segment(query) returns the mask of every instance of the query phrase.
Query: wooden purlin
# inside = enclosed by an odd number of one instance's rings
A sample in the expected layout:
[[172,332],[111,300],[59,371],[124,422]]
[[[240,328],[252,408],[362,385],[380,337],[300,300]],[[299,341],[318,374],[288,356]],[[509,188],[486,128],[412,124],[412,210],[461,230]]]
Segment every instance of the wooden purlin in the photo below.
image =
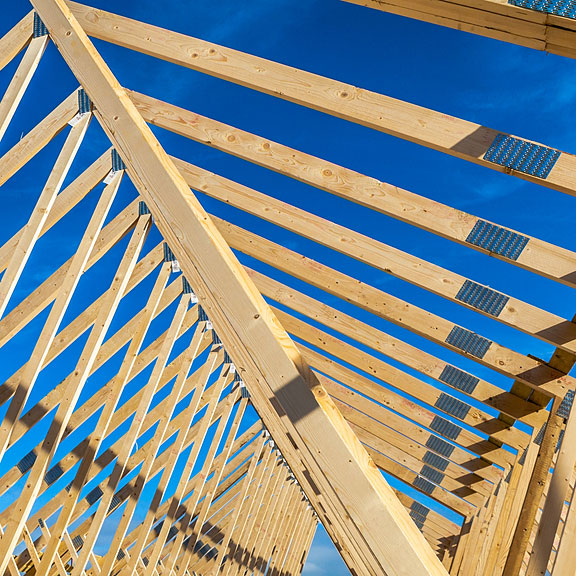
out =
[[[501,312],[480,309],[458,297],[464,285],[472,283],[479,289],[484,287],[465,277],[416,257],[333,222],[209,172],[178,159],[172,158],[191,188],[245,212],[277,225],[310,240],[358,260],[384,273],[393,275],[505,324],[571,352],[576,351],[576,326],[566,320],[513,297],[497,293],[506,302]],[[515,310],[514,314],[506,314],[510,310]]]
[[573,19],[542,10],[530,9],[510,3],[496,0],[419,0],[415,2],[411,0],[343,0],[359,5],[480,35],[571,58],[576,58],[576,25]]
[[[374,574],[398,569],[415,573],[446,573],[440,564],[358,442],[332,404],[316,384],[314,397],[309,387],[315,383],[312,374],[298,359],[296,351],[275,324],[264,303],[212,225],[202,216],[203,212],[160,148],[151,146],[154,137],[118,85],[63,2],[38,1],[33,4],[50,31],[51,37],[95,104],[95,113],[122,156],[128,162],[131,178],[154,214],[158,227],[169,243],[207,310],[227,348],[233,350],[237,364],[243,372],[256,406],[268,427],[274,433],[294,472],[318,510],[332,522],[330,530],[350,565]],[[260,330],[265,344],[276,351],[256,348],[248,352],[245,342],[236,335],[245,332],[248,325],[255,335]],[[294,393],[287,394],[271,374],[276,374],[297,387],[301,406],[292,406],[289,402]],[[378,523],[395,533],[394,553],[376,534]],[[351,484],[365,496],[372,493],[370,511],[348,493]],[[289,419],[281,420],[277,410],[271,409],[269,397],[273,391]],[[357,516],[358,520],[369,513],[371,520],[360,530],[349,520]],[[300,440],[304,429],[314,430],[306,445]],[[195,242],[174,232],[185,229],[195,236]],[[220,276],[218,283],[206,285],[216,268]],[[234,307],[229,312],[226,294],[233,295]],[[299,450],[296,455],[286,433],[290,434]],[[126,128],[119,130],[114,117],[121,118]],[[310,439],[319,444],[312,458]],[[347,469],[351,480],[347,483],[342,476]],[[307,404],[306,417],[302,418],[303,402]],[[155,196],[151,190],[161,190],[162,197]],[[311,483],[303,468],[315,477]],[[348,520],[343,525],[343,510],[348,514]],[[261,369],[273,362],[275,369]],[[184,217],[185,226],[175,224]],[[335,484],[339,485],[338,496],[334,490]],[[405,547],[405,553],[399,555],[398,550]],[[209,261],[211,270],[203,269]],[[317,493],[320,489],[322,504]]]
[[[446,369],[459,373],[466,378],[471,378],[475,385],[473,390],[452,387],[467,395],[512,417],[530,423],[530,416],[541,410],[541,406],[514,395],[505,393],[503,389],[471,375],[442,360],[385,333],[355,318],[251,269],[246,269],[264,295],[286,308],[303,315],[308,324],[312,321],[385,355],[422,374],[432,378],[440,383],[447,384],[441,377]],[[478,425],[477,430],[494,435],[497,440],[499,431],[510,427],[504,422],[491,421],[486,427]],[[321,344],[321,340],[310,338],[312,344]],[[292,312],[284,311],[284,318],[288,319]]]
[[[475,377],[436,357],[387,334],[355,318],[252,269],[246,269],[264,295],[286,308],[303,315],[308,323],[313,321],[389,357],[418,372],[435,380],[440,383],[447,384],[442,378],[446,370],[454,371],[471,380],[475,385],[471,391],[463,387],[455,389],[514,418],[529,422],[530,415],[541,410],[541,406],[522,399],[512,394],[506,394],[503,389]],[[478,430],[494,435],[498,440],[498,433],[510,427],[504,422],[493,421],[486,425],[477,425]],[[284,318],[288,319],[292,312],[284,312]],[[313,340],[312,344],[321,340]]]

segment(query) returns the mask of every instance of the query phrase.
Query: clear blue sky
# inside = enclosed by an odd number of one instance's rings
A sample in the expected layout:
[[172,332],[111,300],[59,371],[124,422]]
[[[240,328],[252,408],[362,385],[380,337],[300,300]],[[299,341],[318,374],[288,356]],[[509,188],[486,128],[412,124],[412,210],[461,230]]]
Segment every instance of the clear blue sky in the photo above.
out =
[[[196,0],[192,2],[145,0],[133,1],[91,0],[93,5],[366,88],[571,152],[576,152],[575,108],[576,102],[575,61],[367,9],[335,0],[248,0],[239,4],[236,0]],[[482,217],[573,250],[574,200],[570,197],[350,123],[134,53],[97,43],[121,84],[332,161]],[[162,133],[159,137],[169,152],[256,189],[302,207],[570,319],[576,311],[576,300],[571,290],[423,232],[216,151]],[[346,271],[385,290],[460,323],[521,352],[547,357],[551,348],[421,290],[249,217],[244,217],[201,196],[205,206],[279,242]],[[0,146],[0,153],[77,85],[51,45],[23,105],[23,111]],[[22,204],[30,206],[36,192],[31,174],[8,187],[2,203],[3,219],[10,223],[0,234],[3,243],[26,219]],[[319,530],[304,574],[340,576],[348,573],[324,532]],[[504,386],[509,382],[405,331],[356,311],[357,315],[393,334]],[[0,33],[4,32],[30,9],[28,2],[19,0],[4,5]],[[4,90],[13,67],[0,74],[0,93]],[[349,312],[350,307],[324,295],[324,300]],[[95,135],[94,150],[101,136]]]

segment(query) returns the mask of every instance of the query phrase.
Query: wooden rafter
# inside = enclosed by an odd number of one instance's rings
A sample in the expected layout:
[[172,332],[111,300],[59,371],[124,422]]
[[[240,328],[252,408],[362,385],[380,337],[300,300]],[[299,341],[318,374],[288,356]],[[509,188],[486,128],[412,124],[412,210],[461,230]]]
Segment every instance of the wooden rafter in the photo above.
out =
[[[25,340],[28,355],[9,363],[13,372],[0,386],[0,405],[6,413],[0,427],[0,496],[11,503],[0,512],[0,574],[7,576],[293,576],[301,573],[320,519],[353,574],[492,576],[562,576],[573,573],[574,496],[576,419],[570,411],[576,386],[571,370],[576,362],[576,323],[513,294],[488,287],[479,269],[470,278],[319,214],[167,154],[160,143],[169,131],[364,207],[571,288],[575,287],[576,253],[273,141],[121,86],[88,37],[100,39],[332,115],[574,196],[573,155],[540,145],[553,159],[545,173],[527,171],[494,159],[494,143],[503,139],[520,148],[536,144],[489,128],[304,71],[67,0],[31,0],[34,9],[0,40],[0,71],[9,64],[14,73],[0,101],[0,137],[8,138],[50,40],[81,85],[0,156],[0,187],[42,154],[56,151],[22,227],[0,245],[0,348]],[[348,0],[363,5],[563,55],[575,57],[573,19],[493,0]],[[457,321],[354,276],[346,266],[351,260],[448,301]],[[49,260],[46,274],[26,287],[32,255],[72,220],[70,249],[57,267]],[[489,322],[553,350],[548,361],[487,336]],[[79,150],[101,128],[112,147],[86,166]],[[103,553],[99,536],[113,525],[111,540]],[[514,253],[489,239],[491,234],[514,246]],[[305,240],[295,245],[275,239],[289,235]],[[94,207],[81,223],[86,197]],[[83,280],[97,274],[101,287]],[[468,329],[480,317],[480,333]],[[235,223],[234,213],[250,216]],[[45,379],[53,383],[39,395]],[[210,213],[200,203],[208,196]]]
[[[304,469],[315,475],[315,482],[325,492],[322,499],[324,506],[316,504],[331,520],[334,536],[352,565],[374,574],[396,570],[442,574],[444,569],[431,552],[382,478],[372,467],[367,456],[331,403],[316,386],[318,396],[313,395],[314,378],[309,370],[299,363],[295,365],[296,353],[274,323],[262,299],[257,297],[250,281],[224,245],[215,229],[202,215],[202,209],[192,198],[185,184],[172,167],[169,158],[153,145],[153,136],[126,95],[119,89],[113,77],[66,6],[60,2],[36,2],[34,6],[49,29],[53,40],[96,106],[96,115],[123,158],[130,161],[129,174],[154,214],[157,224],[177,256],[184,271],[197,291],[228,348],[234,348],[235,360],[248,384],[259,412],[270,429],[286,430],[285,414],[291,422],[290,434],[299,450],[297,457],[287,437],[277,439],[292,468],[311,499],[318,497]],[[399,557],[392,559],[392,549],[376,535],[391,529],[395,532],[394,547],[406,547],[406,555],[396,569]],[[323,454],[321,468],[311,454],[310,438],[307,446],[300,440],[302,432],[311,424],[319,445],[315,453]],[[354,513],[354,499],[341,490],[344,484],[370,496],[370,511],[363,505]],[[342,525],[343,516],[334,513],[342,505],[352,519],[358,513],[357,522],[369,512],[372,522],[360,521],[364,528],[354,527],[354,522]],[[261,342],[250,351],[239,337],[248,327],[254,335],[261,331]],[[283,388],[288,381],[302,402],[302,406],[291,406]],[[216,262],[222,263],[216,284],[209,269],[203,270],[202,261],[210,262],[212,271]],[[226,312],[227,300],[243,313],[234,319]],[[273,410],[269,398],[272,391],[280,406]],[[345,469],[351,475],[349,481],[343,481],[342,474]],[[272,372],[264,368],[272,361],[276,366]],[[163,189],[163,197],[153,195],[153,190]],[[382,524],[380,531],[374,523],[376,516]],[[186,237],[174,232],[187,229]],[[277,349],[266,353],[266,345]],[[338,496],[334,490],[336,485],[340,486]],[[376,502],[380,512],[374,515]]]

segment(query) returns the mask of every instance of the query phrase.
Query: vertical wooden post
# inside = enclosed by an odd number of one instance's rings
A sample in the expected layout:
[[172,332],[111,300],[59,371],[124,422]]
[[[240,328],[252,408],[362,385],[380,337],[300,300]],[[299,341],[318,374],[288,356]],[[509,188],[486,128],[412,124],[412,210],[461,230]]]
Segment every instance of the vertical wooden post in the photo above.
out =
[[518,576],[528,545],[533,526],[557,445],[563,421],[556,413],[562,399],[556,397],[546,424],[537,458],[533,469],[528,488],[522,507],[504,570],[503,576]]

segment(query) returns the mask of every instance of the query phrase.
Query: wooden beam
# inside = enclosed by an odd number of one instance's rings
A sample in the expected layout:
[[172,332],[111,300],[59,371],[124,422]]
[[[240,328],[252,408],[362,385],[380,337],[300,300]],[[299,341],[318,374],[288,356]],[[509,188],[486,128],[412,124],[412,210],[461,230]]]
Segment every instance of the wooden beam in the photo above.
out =
[[[136,568],[137,562],[141,555],[146,543],[146,539],[156,519],[156,513],[159,508],[168,484],[177,462],[177,457],[182,453],[188,430],[199,409],[200,400],[205,393],[205,389],[217,359],[218,355],[216,351],[211,351],[207,360],[202,367],[198,384],[186,412],[187,416],[185,424],[181,428],[172,448],[172,452],[174,456],[164,469],[159,483],[149,508],[141,525],[139,538],[136,543],[131,549],[131,557],[128,563],[128,572],[132,573]],[[103,565],[110,565],[109,556],[114,561],[127,532],[130,521],[120,523],[109,551]],[[189,348],[184,363],[188,367],[196,355],[196,350]],[[187,369],[181,369],[179,376],[186,375]]]
[[567,420],[565,431],[562,441],[541,515],[526,572],[526,576],[545,576],[554,545],[555,537],[560,523],[565,501],[568,497],[570,485],[576,460],[576,411],[571,410]]
[[[212,514],[221,503],[217,503],[218,499],[228,492],[247,471],[250,459],[254,451],[254,439],[261,431],[261,424],[258,422],[233,442],[232,449],[233,456],[229,461],[225,458],[223,453],[219,454],[214,461],[214,467],[223,471],[223,479],[218,485],[215,491],[212,504],[210,508]],[[146,539],[144,547],[149,546],[156,539],[154,530],[146,531],[141,523],[129,533],[123,543],[123,550],[133,545],[143,533]],[[188,484],[185,498],[188,499],[195,488],[197,483],[200,479],[197,474]],[[169,499],[156,511],[158,517],[165,516],[169,506]],[[124,558],[115,564],[115,570],[127,569],[128,561]],[[176,515],[181,516],[185,511],[186,507],[182,505]],[[196,555],[198,550],[194,549],[191,554]]]
[[[180,561],[180,567],[179,572],[183,574],[188,568],[193,552],[200,540],[203,527],[207,520],[209,511],[215,497],[217,488],[223,477],[224,469],[222,466],[217,468],[208,483],[202,504],[192,527],[192,531],[188,540],[183,550],[183,555]],[[226,441],[221,452],[224,461],[228,460],[231,454],[233,442],[245,412],[248,402],[248,398],[242,398]]]
[[15,58],[20,51],[24,49],[31,40],[33,35],[33,24],[34,16],[33,11],[31,11],[0,39],[0,71],[10,62]]
[[255,475],[255,489],[250,498],[245,504],[242,511],[242,516],[231,541],[229,550],[222,571],[222,576],[233,576],[237,574],[241,566],[242,554],[242,548],[248,537],[258,508],[261,504],[267,488],[267,481],[270,477],[270,467],[274,465],[275,455],[274,451],[269,444],[264,449],[265,454]]
[[[55,300],[72,264],[74,256],[66,262],[6,316],[0,321],[0,346],[2,346]],[[111,249],[134,228],[138,217],[137,202],[133,204],[119,214],[103,228],[97,238],[84,269],[87,270],[102,258]],[[6,401],[5,395],[12,394],[13,390],[4,388],[4,384],[0,387],[2,402]],[[61,348],[55,344],[50,350],[53,357],[57,356],[57,351]]]
[[576,490],[574,490],[571,497],[567,516],[561,538],[552,572],[552,576],[574,576],[576,573],[576,546],[574,546],[574,541],[576,533]]
[[[351,424],[361,441],[368,444],[367,437],[363,432],[368,432],[374,440],[379,440],[370,446],[388,456],[395,459],[401,463],[419,474],[425,462],[425,457],[427,450],[424,446],[406,437],[393,427],[394,421],[386,419],[387,413],[376,404],[362,398],[335,382],[323,377],[321,381],[335,399],[340,410]],[[491,492],[493,486],[479,477],[470,474],[451,463],[445,462],[440,476],[441,480],[436,483],[445,488],[456,493],[476,506],[482,505]]]
[[399,278],[519,330],[570,352],[576,352],[576,325],[563,318],[515,298],[499,293],[507,302],[502,311],[497,314],[483,311],[476,307],[465,303],[458,297],[463,286],[473,283],[479,289],[490,289],[470,279],[376,240],[372,238],[225,178],[209,172],[178,159],[172,158],[190,187],[220,201],[263,219],[312,241],[367,264],[380,271]]
[[[507,479],[508,487],[500,515],[493,533],[493,538],[485,569],[487,574],[501,575],[507,559],[529,485],[530,478],[536,462],[540,446],[534,441],[537,437],[539,429],[535,428],[533,432],[532,439],[524,453],[518,455],[517,461],[512,468]],[[543,424],[547,420],[543,417]]]
[[48,42],[48,36],[34,38],[30,43],[0,103],[0,141],[1,141],[26,90],[36,70]]
[[[170,500],[170,505],[164,522],[153,548],[148,555],[149,563],[144,572],[144,576],[153,576],[152,572],[160,558],[162,550],[168,537],[168,532],[173,522],[177,520],[176,513],[185,494],[191,472],[195,467],[208,431],[214,420],[215,411],[224,388],[230,383],[233,377],[229,373],[229,366],[227,366],[216,383],[209,388],[209,400],[206,412],[202,419],[198,436],[188,457],[182,475],[174,493]],[[189,509],[180,522],[180,530],[177,536],[170,562],[166,564],[169,574],[181,549],[184,538],[195,510],[203,494],[206,479],[210,471],[215,453],[234,405],[240,393],[237,388],[235,393],[231,393],[227,399],[223,401],[225,405],[225,409],[208,450],[208,454],[202,465],[199,484],[197,485],[193,495],[186,505]]]
[[[53,421],[44,439],[38,456],[29,474],[27,482],[18,500],[10,509],[10,516],[4,536],[0,540],[0,574],[4,571],[15,547],[19,541],[22,530],[31,511],[41,487],[51,458],[54,454],[63,435],[77,401],[87,380],[98,351],[122,297],[127,283],[135,265],[150,225],[150,217],[143,217],[134,232],[112,283],[114,288],[110,293],[100,312],[94,327],[89,336],[77,364],[74,375],[65,390]],[[82,253],[79,258],[86,258]],[[95,221],[100,222],[99,215]],[[95,232],[92,239],[96,238]]]
[[159,273],[129,345],[119,370],[106,395],[105,403],[94,430],[88,437],[88,443],[81,460],[80,465],[70,485],[68,496],[64,502],[56,523],[52,528],[52,536],[43,555],[39,571],[47,573],[56,557],[60,543],[66,532],[82,490],[85,485],[97,454],[100,450],[109,431],[112,420],[125,387],[131,378],[133,369],[145,337],[156,314],[170,274],[170,267],[169,263],[164,263]]
[[[172,316],[166,339],[164,341],[149,379],[149,384],[144,390],[139,400],[134,417],[120,447],[115,464],[111,473],[104,483],[103,495],[100,500],[82,549],[72,572],[73,576],[81,575],[90,559],[90,555],[98,538],[112,502],[113,497],[126,470],[133,447],[141,433],[145,416],[149,410],[154,396],[159,388],[160,383],[171,353],[180,332],[190,300],[188,295],[182,295],[177,307]],[[161,433],[155,436],[151,444],[153,453],[157,450],[162,440],[164,435]],[[168,413],[173,410],[178,398],[171,395],[170,402],[174,404],[168,408]]]
[[[258,467],[260,454],[264,449],[264,444],[266,439],[263,433],[257,441],[255,452],[245,477],[242,482],[242,489],[237,503],[232,514],[232,520],[231,525],[225,534],[224,539],[221,545],[216,564],[216,568],[211,573],[215,575],[219,573],[224,561],[225,556],[228,552],[229,545],[231,545],[232,533],[238,522],[242,520],[241,514],[245,505],[247,495],[250,493],[251,485],[253,489],[257,487],[257,481],[253,482],[254,477]],[[263,460],[260,464],[260,469],[264,468]]]
[[[528,239],[528,246],[515,261],[467,241],[479,218],[433,200],[297,150],[184,109],[136,92],[127,92],[147,122],[269,169],[350,201],[410,224],[489,255],[556,281],[573,286],[575,282],[576,256],[573,252],[522,233],[507,229]],[[506,306],[500,315],[510,320],[515,311]],[[563,324],[557,329],[564,330]],[[500,228],[499,224],[490,223]]]
[[530,9],[496,0],[418,0],[414,1],[400,0],[344,0],[351,3],[483,36],[571,58],[576,57],[574,46],[576,39],[576,28],[569,18],[534,9]]
[[117,174],[111,183],[105,188],[95,209],[77,250],[71,261],[61,284],[55,288],[58,294],[40,334],[35,344],[30,361],[26,364],[26,368],[16,388],[12,399],[0,428],[0,457],[4,454],[9,445],[12,434],[42,368],[81,276],[85,269],[88,261],[112,204],[121,181],[121,174]]
[[[157,226],[172,248],[226,346],[249,386],[255,405],[268,428],[274,433],[294,472],[321,515],[331,522],[330,532],[348,563],[364,573],[374,575],[392,572],[419,574],[445,574],[445,570],[415,527],[393,493],[341,417],[270,312],[267,306],[177,171],[76,20],[62,0],[34,0],[33,4],[50,31],[51,37],[94,103],[97,117],[127,165],[131,177],[156,219]],[[391,536],[383,541],[381,534],[385,532]]]
[[374,389],[377,385],[370,379],[363,376],[356,371],[346,367],[308,348],[302,348],[305,357],[318,371],[364,395],[369,390],[373,391],[370,395],[392,410],[400,413],[397,417],[390,416],[396,429],[414,440],[431,448],[432,452],[442,452],[443,448],[450,452],[448,459],[476,475],[491,482],[496,482],[506,474],[500,469],[495,467],[487,460],[470,453],[476,448],[477,439],[462,428],[455,429],[452,435],[454,444],[439,443],[440,447],[435,450],[436,438],[442,439],[442,435],[437,430],[431,433],[422,428],[438,427],[434,425],[435,413],[407,399],[403,401],[400,396],[387,398],[380,394],[374,393]]
[[69,96],[28,133],[14,146],[0,158],[0,187],[8,180],[64,129],[77,113],[79,108],[77,90]]
[[444,152],[448,154],[570,194],[576,194],[575,177],[576,157],[562,152],[547,178],[540,178],[496,164],[485,159],[485,155],[500,132],[480,125],[350,85],[204,41],[100,10],[71,2],[69,6],[81,25],[89,35],[284,99],[398,137]]
[[9,301],[34,246],[46,224],[48,217],[83,139],[89,124],[90,117],[87,113],[71,130],[64,144],[48,179],[39,197],[28,222],[19,238],[18,243],[11,255],[10,261],[0,281],[0,318],[3,316]]
[[[145,390],[141,389],[116,412],[110,428],[116,429],[131,419]],[[100,470],[111,464],[116,457],[118,448],[124,437],[120,437],[104,452],[97,458],[96,463],[98,470],[92,471],[89,481],[93,480]],[[59,466],[64,474],[77,464],[89,440],[85,439],[78,447],[61,460]],[[49,518],[60,506],[58,500],[51,499],[28,519],[28,524],[38,523],[39,518]],[[157,421],[169,403],[169,399],[165,399],[146,415],[143,423],[142,432],[148,431]],[[129,468],[133,469],[142,463],[149,451],[149,443],[145,443],[130,457]],[[183,418],[179,414],[170,424],[169,434],[171,435],[184,426]],[[184,395],[194,388],[199,372],[195,372],[187,381]],[[73,521],[77,520],[89,508],[88,503],[84,500],[81,506],[77,507]],[[164,464],[165,456],[161,455],[155,462],[155,474]],[[186,446],[193,442],[195,434],[194,426],[188,433],[186,439]],[[166,378],[161,385],[165,385],[175,376],[174,371],[166,370]],[[108,386],[104,386],[99,402],[101,407]],[[5,522],[8,512],[4,511],[0,516],[0,521]],[[172,364],[177,366],[176,372],[182,363],[176,359]],[[208,344],[207,338],[201,347],[202,351]],[[192,316],[193,324],[197,316]],[[186,322],[188,330],[190,322]],[[126,486],[122,489],[126,493]],[[153,343],[149,348],[154,347]]]
[[278,458],[273,464],[274,468],[270,474],[269,479],[269,488],[267,496],[263,502],[253,523],[251,539],[244,545],[243,556],[240,566],[244,566],[243,574],[249,573],[253,573],[256,563],[261,556],[261,552],[264,546],[268,536],[267,529],[270,525],[277,514],[283,515],[284,511],[282,509],[276,510],[279,493],[285,474],[285,470],[282,459]]
[[404,327],[439,344],[468,357],[509,377],[517,379],[531,388],[553,395],[563,395],[575,386],[572,378],[536,359],[525,356],[489,340],[485,341],[488,348],[484,354],[473,355],[447,342],[452,331],[462,328],[451,322],[340,272],[214,216],[211,217],[230,246],[271,266],[356,305],[393,323]]
[[[453,386],[446,377],[446,373],[455,373],[475,383],[474,390],[458,388],[461,392],[516,419],[530,423],[530,415],[543,409],[540,405],[523,399],[460,369],[426,352],[408,344],[349,315],[250,268],[245,268],[262,294],[287,308],[291,309],[344,335],[417,371],[422,374],[446,385]],[[494,428],[479,425],[478,429],[487,433],[497,432]],[[501,422],[501,429],[508,426],[505,422]]]
[[532,472],[527,492],[518,521],[512,542],[509,555],[502,576],[515,576],[519,573],[529,541],[534,521],[551,467],[552,459],[558,443],[560,433],[563,423],[562,419],[557,415],[557,410],[561,402],[561,398],[555,398],[544,432],[542,435],[540,448],[534,468]]
[[[40,236],[46,233],[70,211],[75,206],[95,187],[104,179],[109,172],[111,166],[110,155],[109,151],[102,155],[88,168],[82,173],[58,195],[45,223],[41,231]],[[26,227],[23,227],[6,242],[0,249],[0,271],[4,271],[9,262],[13,252],[15,250]]]
[[[356,348],[325,332],[277,309],[273,309],[289,333],[302,340],[320,348],[335,357],[375,377],[431,407],[454,416],[455,411],[446,406],[445,402],[454,405],[462,402],[463,412],[455,417],[473,428],[476,422],[483,423],[491,422],[492,418],[488,415],[453,396],[431,386],[361,350]],[[489,453],[496,459],[502,443],[506,442],[516,449],[525,447],[527,443],[526,434],[514,428],[507,428],[505,423],[501,426],[509,433],[504,432],[494,439],[489,438],[483,447],[484,438],[476,432],[470,432],[475,441],[471,444],[473,452],[478,450],[480,454]],[[370,390],[364,388],[361,392],[379,400],[389,399],[395,393],[373,385]],[[511,463],[512,455],[508,452],[509,459],[500,454],[501,459],[495,462],[503,466]],[[309,350],[305,348],[303,352],[306,356],[310,356]],[[402,410],[405,415],[410,416]]]
[[[62,389],[71,376],[69,375],[21,417],[16,426],[12,436],[12,443],[16,442],[56,407],[60,399]],[[100,350],[94,366],[94,372],[98,369],[125,345],[129,341],[135,326],[142,315],[142,310],[132,319],[107,340]],[[77,428],[102,407],[106,400],[104,390],[108,391],[115,380],[114,378],[84,404],[84,409],[73,414],[70,421],[70,430]],[[96,318],[86,318],[86,312],[92,312],[96,314],[103,300],[104,294],[96,303],[95,310],[91,309],[86,310],[79,317],[60,333],[62,347],[54,353],[53,357],[48,356],[47,361],[51,361],[59,353],[75,341],[77,334],[67,328],[78,328],[79,321],[86,320],[86,324],[79,329],[80,335],[91,326],[91,322]],[[134,369],[131,376],[134,377],[144,369],[154,359],[158,349],[158,342],[163,336],[156,340],[137,357]],[[179,281],[170,285],[160,303],[157,314],[163,311],[176,299],[180,292]],[[137,266],[132,277],[136,282],[126,290],[132,288],[145,278],[155,269],[143,271],[144,266]],[[26,367],[21,367],[11,379],[16,378]],[[145,263],[146,258],[138,263]]]

